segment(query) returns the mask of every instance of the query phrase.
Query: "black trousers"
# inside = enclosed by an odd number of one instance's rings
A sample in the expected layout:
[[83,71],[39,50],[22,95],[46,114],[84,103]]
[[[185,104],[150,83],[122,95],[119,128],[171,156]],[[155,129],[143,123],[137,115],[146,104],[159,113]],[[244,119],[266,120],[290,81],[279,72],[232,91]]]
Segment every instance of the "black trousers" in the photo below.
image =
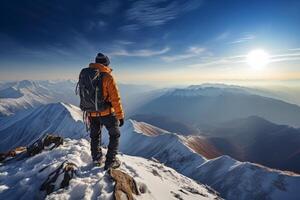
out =
[[116,158],[115,157],[118,151],[119,141],[120,135],[119,124],[117,119],[114,114],[98,117],[90,117],[90,126],[91,148],[91,153],[93,160],[95,160],[99,159],[102,155],[101,146],[100,148],[101,142],[101,130],[103,126],[103,124],[108,131],[109,135],[109,141],[108,150],[106,155],[106,159],[107,161],[111,161]]

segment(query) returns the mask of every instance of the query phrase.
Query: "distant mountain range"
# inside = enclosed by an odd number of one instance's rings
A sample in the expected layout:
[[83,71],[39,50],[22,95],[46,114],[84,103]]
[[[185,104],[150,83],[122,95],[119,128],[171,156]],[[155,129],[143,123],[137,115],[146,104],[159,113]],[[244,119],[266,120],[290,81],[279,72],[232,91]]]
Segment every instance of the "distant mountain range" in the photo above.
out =
[[11,115],[23,110],[30,109],[34,108],[38,106],[50,103],[61,102],[67,102],[78,106],[79,100],[75,95],[75,89],[76,81],[36,81],[22,80],[24,81],[9,82],[5,82],[0,84],[0,116],[6,116]]
[[300,107],[294,104],[292,104],[276,99],[259,95],[257,95],[257,91],[240,87],[221,85],[202,85],[198,86],[191,86],[186,88],[171,90],[148,102],[136,109],[135,114],[138,115],[152,115],[167,117],[196,128],[201,129],[230,120],[252,116],[258,116],[266,119],[274,123],[280,124],[284,124],[296,127],[300,127]]
[[[8,116],[24,110],[31,109],[41,105],[52,103],[62,102],[69,103],[75,105],[79,105],[79,96],[76,96],[75,91],[76,86],[77,82],[76,80],[38,81],[26,80],[21,81],[0,82],[0,117]],[[157,91],[152,94],[151,92],[154,88],[146,85],[118,84],[119,88],[122,98],[122,102],[124,106],[125,112],[129,115],[134,108],[139,105],[153,98],[152,96],[156,97],[156,96],[161,93]]]
[[199,130],[190,125],[184,123],[179,120],[173,119],[170,117],[161,115],[149,114],[139,114],[129,117],[132,119],[139,121],[146,122],[148,123],[156,126],[162,128],[171,132],[174,132],[183,135],[194,135],[199,134]]
[[196,152],[210,159],[218,157],[221,155],[229,155],[232,157],[241,161],[249,161],[265,165],[266,166],[279,169],[292,171],[300,173],[300,146],[300,130],[286,125],[279,125],[270,122],[260,117],[254,116],[238,119],[228,121],[203,130],[202,132],[194,134],[182,134],[185,133],[196,133],[189,126],[174,122],[170,123],[165,116],[165,118],[148,115],[143,116],[137,115],[136,119],[139,121],[145,121],[172,132],[172,129],[176,129],[178,134],[185,135],[188,140],[186,143]]
[[[259,163],[274,168],[293,171],[300,173],[300,159],[296,159],[300,157],[300,129],[293,128],[285,125],[278,125],[270,122],[260,117],[253,116],[246,118],[233,120],[219,125],[209,130],[205,131],[207,137],[204,138],[218,150],[216,151],[224,155],[229,155],[241,161],[249,161]],[[218,156],[219,154],[214,155]]]

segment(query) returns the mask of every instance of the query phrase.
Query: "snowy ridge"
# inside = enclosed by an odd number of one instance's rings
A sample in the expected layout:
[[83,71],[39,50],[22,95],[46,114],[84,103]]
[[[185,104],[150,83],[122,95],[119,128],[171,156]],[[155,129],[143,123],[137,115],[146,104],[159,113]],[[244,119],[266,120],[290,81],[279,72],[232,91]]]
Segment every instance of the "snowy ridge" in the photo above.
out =
[[[188,147],[182,143],[180,138],[177,134],[166,132],[166,131],[156,136],[150,136],[150,137],[146,134],[140,132],[141,126],[143,126],[147,130],[148,123],[143,123],[137,122],[133,120],[128,120],[122,129],[121,139],[120,144],[120,151],[127,154],[131,155],[140,156],[146,158],[154,158],[179,171],[182,173],[190,171],[193,168],[206,160],[205,158],[194,152]],[[105,138],[104,140],[107,144],[108,139],[107,134],[104,134]],[[140,127],[140,129],[136,129],[136,127]]]
[[120,150],[126,154],[148,158],[153,157],[166,165],[175,169],[179,172],[202,183],[209,185],[221,193],[222,197],[233,200],[250,199],[293,199],[297,200],[300,195],[300,191],[296,188],[300,185],[300,175],[289,172],[285,172],[268,168],[257,164],[246,162],[240,162],[228,156],[221,156],[215,159],[209,160],[198,154],[184,144],[185,138],[173,133],[165,133],[155,136],[150,137],[145,134],[139,132],[139,130],[134,129],[139,123],[138,127],[147,126],[147,124],[129,120],[122,130],[121,142]]
[[[67,160],[74,163],[78,166],[79,170],[76,177],[70,181],[69,187],[65,189],[61,189],[47,196],[46,199],[97,199],[106,200],[111,199],[114,185],[110,177],[100,168],[92,167],[89,147],[89,143],[86,139],[74,140],[66,139],[64,145],[51,151],[46,151],[33,157],[29,158],[25,161],[19,161],[6,165],[0,166],[0,199],[40,199],[45,198],[45,194],[39,191],[39,187],[46,178],[48,174],[55,170],[63,161]],[[138,199],[148,200],[153,199],[174,199],[175,197],[183,199],[192,200],[221,199],[203,185],[199,184],[192,180],[178,173],[174,170],[159,163],[142,158],[124,155],[118,155],[122,163],[121,170],[134,177],[138,185],[144,188],[145,193],[134,197]],[[43,172],[38,171],[49,165]]]
[[41,106],[35,109],[25,112],[19,113],[13,116],[7,117],[0,121],[0,151],[6,151],[12,148],[19,146],[25,146],[38,138],[42,135],[48,133],[54,133],[66,137],[75,139],[84,137],[87,135],[85,127],[82,121],[82,114],[79,108],[69,104],[61,103],[54,103]]
[[170,133],[167,131],[162,129],[143,122],[138,122],[140,123],[132,123],[132,127],[135,132],[143,134],[150,136],[161,135],[159,134]]
[[300,183],[300,175],[289,172],[285,172],[268,168],[257,164],[246,162],[239,162],[228,156],[222,156],[218,158],[210,160],[200,166],[195,171],[194,169],[193,179],[198,180],[211,186],[218,191],[225,195],[226,199],[284,199],[295,200],[299,198],[300,194],[298,187]]

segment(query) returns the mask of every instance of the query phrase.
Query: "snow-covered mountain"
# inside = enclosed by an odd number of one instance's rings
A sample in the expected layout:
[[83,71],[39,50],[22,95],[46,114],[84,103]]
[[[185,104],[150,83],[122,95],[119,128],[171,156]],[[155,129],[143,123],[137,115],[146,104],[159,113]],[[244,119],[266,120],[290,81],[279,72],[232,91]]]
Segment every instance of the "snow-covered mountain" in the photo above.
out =
[[[73,199],[95,199],[108,200],[112,199],[114,183],[107,173],[104,172],[102,168],[92,167],[91,157],[89,156],[90,150],[89,142],[85,139],[75,140],[66,139],[64,144],[58,148],[51,151],[46,151],[28,159],[9,163],[10,164],[0,166],[0,199],[24,199],[28,200],[33,199]],[[144,193],[134,196],[135,200],[174,199],[199,200],[220,199],[213,190],[204,185],[200,184],[193,180],[180,174],[174,170],[159,163],[139,157],[128,156],[122,154],[118,156],[123,164],[120,169],[134,178],[138,186],[143,188]],[[75,178],[70,181],[70,185],[65,189],[60,189],[45,197],[45,194],[39,190],[40,186],[50,173],[53,171],[65,160],[76,164],[79,169]],[[47,166],[49,166],[41,172],[39,171]]]
[[[173,168],[178,172],[195,180],[208,185],[220,192],[222,197],[233,200],[266,199],[297,199],[300,195],[298,188],[300,184],[300,176],[289,172],[285,172],[264,167],[253,163],[245,162],[240,162],[228,156],[223,156],[213,159],[208,159],[198,154],[190,143],[190,138],[172,133],[143,122],[139,122],[132,120],[127,120],[125,124],[121,129],[120,151],[125,154],[142,157],[149,159],[154,158],[169,167]],[[79,109],[71,105],[59,103],[39,107],[30,112],[19,114],[0,122],[0,139],[7,143],[1,143],[1,147],[12,142],[11,146],[17,146],[21,140],[25,145],[37,137],[42,133],[51,132],[60,134],[67,137],[78,138],[86,136],[85,128],[81,120],[81,113]],[[87,163],[90,158],[87,151],[82,159]],[[108,135],[104,131],[103,135],[105,145],[108,141]],[[88,188],[91,186],[82,186]],[[74,148],[82,148],[80,147],[71,147]],[[126,159],[124,164],[126,167]],[[70,190],[66,192],[72,193]],[[31,140],[27,139],[30,136]],[[49,160],[53,159],[50,156]]]
[[205,137],[208,143],[212,144],[222,155],[228,155],[242,161],[249,161],[261,164],[273,168],[292,171],[300,174],[300,162],[299,158],[300,154],[300,130],[286,125],[278,125],[256,116],[252,116],[245,118],[232,120],[215,126],[215,127],[205,131]]
[[122,133],[120,147],[121,152],[131,155],[149,158],[153,157],[166,165],[175,169],[179,172],[195,180],[209,185],[221,193],[222,197],[233,200],[264,199],[297,199],[300,195],[300,191],[297,189],[300,183],[300,175],[271,169],[257,164],[246,162],[240,162],[228,156],[221,156],[215,159],[209,160],[198,154],[187,145],[187,138],[173,133],[164,132],[159,130],[154,134],[147,133],[148,128],[153,130],[153,126],[147,124],[129,120],[122,129]]
[[70,104],[60,103],[49,104],[40,106],[34,109],[18,113],[15,115],[7,117],[0,121],[0,151],[5,151],[14,147],[27,145],[41,136],[46,133],[54,133],[60,135],[64,137],[75,138],[79,138],[84,137],[87,135],[85,126],[82,122],[82,114],[79,108],[74,106]]
[[21,81],[0,83],[0,116],[8,116],[14,114],[19,111],[36,107],[40,105],[51,103],[60,102],[67,102],[78,106],[79,99],[75,96],[75,90],[76,82],[71,80],[59,81],[34,81],[25,80]]
[[[21,80],[23,81],[0,82],[0,118],[4,116],[8,116],[16,113],[23,110],[28,109],[34,108],[40,105],[51,103],[64,102],[69,103],[75,105],[79,105],[79,96],[76,96],[75,91],[77,80],[58,80],[54,81],[44,80],[37,81],[27,80]],[[137,106],[148,100],[153,98],[157,96],[161,92],[155,92],[152,94],[153,87],[145,85],[123,84],[118,84],[122,99],[122,104],[123,102],[125,112],[128,114]]]
[[200,128],[200,129],[230,120],[239,118],[243,118],[251,116],[258,116],[266,119],[274,123],[280,124],[284,124],[296,127],[300,127],[300,108],[298,105],[292,104],[276,99],[265,96],[259,95],[257,91],[246,88],[236,86],[216,85],[208,85],[192,86],[186,88],[171,90],[161,95],[146,103],[135,111],[136,116],[137,114],[145,115],[170,117],[170,119],[177,120],[196,128]]

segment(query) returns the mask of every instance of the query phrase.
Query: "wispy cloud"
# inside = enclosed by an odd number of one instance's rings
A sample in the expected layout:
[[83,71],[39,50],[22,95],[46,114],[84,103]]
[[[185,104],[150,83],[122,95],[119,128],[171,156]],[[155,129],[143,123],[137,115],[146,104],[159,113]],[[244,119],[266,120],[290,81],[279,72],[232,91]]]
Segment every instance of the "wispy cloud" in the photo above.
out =
[[[219,57],[203,57],[201,62],[189,65],[189,67],[193,68],[210,67],[214,66],[217,67],[227,65],[231,65],[241,63],[246,63],[247,61],[247,55],[235,55],[237,56]],[[270,55],[270,63],[288,62],[295,61],[299,61],[300,59],[300,48],[296,48],[291,50],[294,52],[290,53],[291,49],[281,51],[284,53]]]
[[226,39],[230,36],[230,32],[228,31],[226,31],[218,35],[216,35],[218,36],[214,39],[218,41],[220,40],[224,40]]
[[235,44],[247,42],[251,40],[255,39],[255,36],[250,34],[248,34],[231,42],[228,42],[231,44]]
[[160,50],[155,50],[145,49],[129,51],[127,50],[119,50],[109,53],[109,55],[114,56],[118,56],[135,57],[147,57],[152,56],[161,55],[169,51],[171,49],[168,47],[166,47]]
[[131,32],[136,31],[140,29],[140,28],[141,27],[136,24],[126,24],[128,25],[124,25],[119,28],[120,31],[127,32]]
[[107,26],[107,23],[105,21],[101,20],[99,20],[97,24],[100,28],[101,27]]
[[135,42],[127,40],[115,40],[114,43],[118,45],[130,45],[135,43]]
[[161,59],[167,62],[172,62],[182,60],[188,59],[194,57],[200,56],[204,51],[205,53],[206,49],[201,47],[190,47],[186,52],[182,54],[178,54],[169,56],[165,56],[161,57]]
[[271,58],[271,62],[278,62],[289,61],[293,61],[300,60],[300,48],[296,49],[293,49],[293,53],[287,53],[272,55]]
[[245,56],[233,56],[229,57],[206,57],[201,60],[203,61],[195,64],[188,65],[192,68],[197,68],[208,67],[215,66],[217,67],[222,66],[228,64],[233,64],[240,63],[244,62],[245,58]]
[[157,26],[162,25],[178,17],[179,15],[198,8],[202,4],[203,0],[177,0],[173,1],[159,0],[151,0],[147,1],[135,1],[127,11],[126,15],[127,20],[131,22],[131,24],[125,26],[133,25],[148,26]]
[[97,21],[90,21],[86,24],[87,30],[92,31],[94,31],[96,29],[102,29],[106,28],[107,24],[105,21],[101,20]]
[[116,13],[116,11],[120,8],[121,4],[121,1],[117,0],[103,0],[105,1],[101,1],[98,5],[97,8],[97,12],[105,15],[110,15]]

